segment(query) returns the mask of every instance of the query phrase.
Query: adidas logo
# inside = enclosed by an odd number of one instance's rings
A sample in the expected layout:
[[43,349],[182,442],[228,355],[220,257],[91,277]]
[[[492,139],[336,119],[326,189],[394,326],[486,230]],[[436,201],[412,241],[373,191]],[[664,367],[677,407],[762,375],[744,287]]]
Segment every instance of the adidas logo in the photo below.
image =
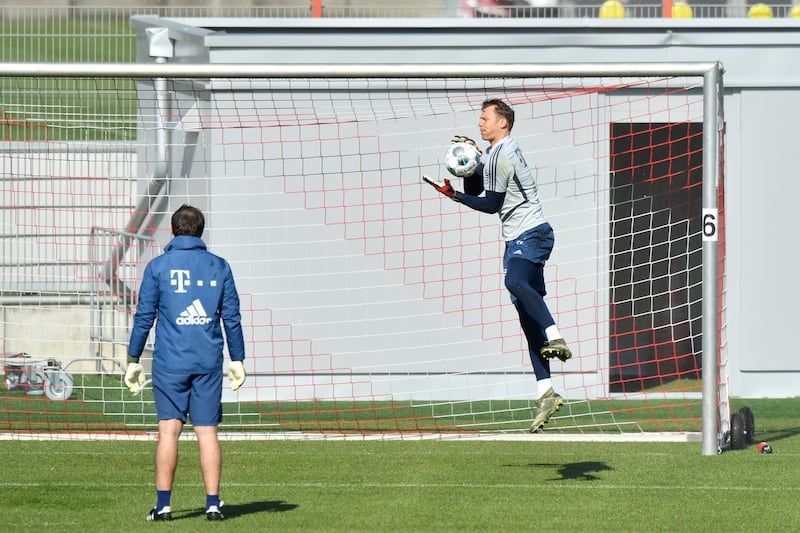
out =
[[175,320],[177,325],[205,325],[211,322],[212,319],[208,317],[206,312],[200,300],[196,298],[185,310],[181,312],[179,317]]

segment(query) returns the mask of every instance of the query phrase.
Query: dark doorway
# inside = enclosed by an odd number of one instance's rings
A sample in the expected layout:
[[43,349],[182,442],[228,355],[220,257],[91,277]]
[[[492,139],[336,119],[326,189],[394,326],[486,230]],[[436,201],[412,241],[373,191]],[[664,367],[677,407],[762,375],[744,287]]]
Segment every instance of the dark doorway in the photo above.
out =
[[702,334],[702,241],[700,231],[702,204],[702,123],[612,123],[611,128],[611,245],[610,268],[611,303],[610,316],[610,392],[635,392],[659,386],[681,377],[700,377]]

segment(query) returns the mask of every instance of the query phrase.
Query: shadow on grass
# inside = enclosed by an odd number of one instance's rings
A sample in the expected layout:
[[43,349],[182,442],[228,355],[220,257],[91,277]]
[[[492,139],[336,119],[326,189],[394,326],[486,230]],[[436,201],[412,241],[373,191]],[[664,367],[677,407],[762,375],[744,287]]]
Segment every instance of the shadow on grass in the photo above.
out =
[[531,463],[525,466],[532,467],[543,467],[556,468],[556,472],[560,477],[551,479],[554,480],[574,480],[593,481],[599,479],[594,473],[614,470],[604,462],[590,461],[560,464]]
[[599,479],[594,473],[613,470],[612,468],[603,462],[589,461],[584,462],[568,463],[560,466],[557,472],[563,480],[580,480],[591,481]]
[[778,441],[794,437],[800,435],[800,429],[774,430],[768,430],[760,431],[757,425],[754,437],[754,442],[757,443],[761,441]]
[[[289,503],[282,501],[262,501],[238,504],[227,504],[221,509],[226,519],[229,519],[245,515],[261,513],[273,513],[290,511],[296,509],[299,505]],[[177,520],[202,516],[205,516],[205,509],[198,509],[196,510],[181,512],[173,512],[173,519]]]

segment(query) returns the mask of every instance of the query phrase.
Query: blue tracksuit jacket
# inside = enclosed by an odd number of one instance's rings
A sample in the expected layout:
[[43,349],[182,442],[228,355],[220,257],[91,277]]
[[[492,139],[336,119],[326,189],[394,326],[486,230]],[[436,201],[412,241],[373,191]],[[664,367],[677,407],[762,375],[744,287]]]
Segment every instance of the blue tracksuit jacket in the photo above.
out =
[[[207,373],[221,370],[223,361],[223,345],[226,338],[231,361],[242,361],[245,357],[239,299],[231,269],[226,260],[207,251],[204,241],[197,237],[182,235],[173,238],[165,248],[165,253],[155,258],[145,267],[128,350],[129,355],[139,357],[143,350],[151,327],[157,318],[153,364],[154,369],[174,373]],[[220,320],[226,331],[223,339]]]

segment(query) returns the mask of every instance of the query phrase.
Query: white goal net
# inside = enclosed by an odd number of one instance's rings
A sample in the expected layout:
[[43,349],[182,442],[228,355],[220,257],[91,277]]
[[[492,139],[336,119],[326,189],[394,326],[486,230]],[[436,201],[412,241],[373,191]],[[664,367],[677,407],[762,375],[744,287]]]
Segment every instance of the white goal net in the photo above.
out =
[[442,435],[527,432],[535,405],[536,386],[524,337],[504,285],[499,220],[448,200],[420,180],[423,174],[445,177],[443,157],[453,134],[480,139],[477,125],[483,100],[501,97],[516,110],[513,134],[535,170],[546,216],[555,229],[556,247],[545,271],[549,305],[575,356],[565,363],[553,362],[553,385],[567,401],[546,427],[547,433],[574,434],[711,431],[703,447],[716,446],[728,399],[718,393],[724,264],[721,227],[719,66],[715,64],[513,66],[485,65],[470,72],[492,72],[487,78],[466,77],[465,69],[437,66],[313,67],[146,65],[24,65],[8,64],[0,74],[0,179],[2,183],[3,321],[5,389],[0,397],[0,432],[101,433],[133,434],[151,430],[155,423],[150,392],[131,396],[120,379],[142,269],[170,240],[169,215],[183,203],[193,204],[206,214],[206,244],[231,263],[240,294],[247,352],[248,381],[238,393],[224,392],[224,427],[230,431]]

